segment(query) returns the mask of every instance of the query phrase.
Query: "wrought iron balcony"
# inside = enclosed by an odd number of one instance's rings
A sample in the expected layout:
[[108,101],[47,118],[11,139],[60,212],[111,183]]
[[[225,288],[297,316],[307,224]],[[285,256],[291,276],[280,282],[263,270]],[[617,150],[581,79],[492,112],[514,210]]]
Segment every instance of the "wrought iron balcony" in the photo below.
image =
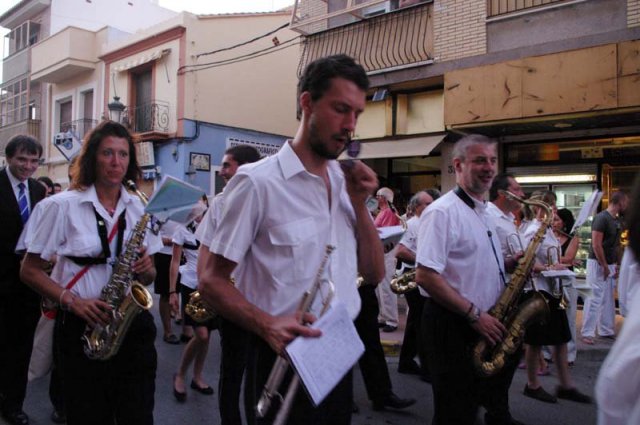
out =
[[59,132],[71,132],[81,141],[87,133],[95,127],[97,126],[98,122],[97,120],[89,119],[79,119],[77,120],[61,123]]
[[523,11],[529,9],[535,9],[554,4],[571,2],[573,0],[487,0],[487,17],[493,17],[516,12]]
[[299,76],[307,64],[318,58],[334,54],[344,53],[353,57],[363,66],[368,73],[375,73],[382,70],[386,71],[430,63],[433,56],[433,34],[432,3],[425,3],[411,8],[399,10],[370,18],[365,20],[334,28],[305,37],[298,72]]
[[153,132],[164,133],[168,133],[170,121],[170,106],[168,102],[154,100],[148,103],[135,107],[127,107],[123,113],[123,122],[127,122],[134,133],[148,133]]

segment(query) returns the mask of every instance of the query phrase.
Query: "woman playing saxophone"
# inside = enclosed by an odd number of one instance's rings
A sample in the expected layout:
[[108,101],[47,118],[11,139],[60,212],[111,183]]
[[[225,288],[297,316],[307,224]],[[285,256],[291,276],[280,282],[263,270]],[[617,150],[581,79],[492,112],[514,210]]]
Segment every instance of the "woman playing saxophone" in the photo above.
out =
[[[153,423],[154,385],[156,366],[154,342],[156,331],[151,314],[146,309],[133,318],[116,355],[106,360],[93,359],[85,355],[86,347],[82,339],[86,328],[107,327],[115,320],[116,309],[102,291],[107,285],[132,277],[146,285],[152,282],[156,274],[151,255],[161,248],[161,240],[150,232],[134,232],[143,222],[143,205],[137,196],[129,194],[123,185],[126,180],[138,180],[140,173],[132,136],[120,123],[105,121],[87,135],[80,154],[71,173],[73,177],[70,190],[52,198],[29,229],[26,239],[28,253],[21,272],[22,280],[45,297],[59,304],[55,335],[60,345],[68,424]],[[123,260],[132,267],[121,268],[124,253],[131,251],[129,240],[132,233],[142,237],[141,248]],[[57,262],[49,278],[44,272],[43,264],[57,254]],[[122,276],[115,276],[114,270],[119,270]]]

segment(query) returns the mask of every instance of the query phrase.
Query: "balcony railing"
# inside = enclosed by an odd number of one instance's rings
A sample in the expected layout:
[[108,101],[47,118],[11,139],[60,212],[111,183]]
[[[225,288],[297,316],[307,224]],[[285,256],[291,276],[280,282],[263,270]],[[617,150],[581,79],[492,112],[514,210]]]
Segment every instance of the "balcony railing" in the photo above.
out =
[[89,119],[79,119],[77,120],[61,123],[59,132],[72,132],[78,139],[82,140],[87,133],[95,127],[97,126],[98,122],[97,120]]
[[569,2],[574,0],[487,0],[487,17],[494,17],[510,13],[522,11],[528,9],[538,8],[552,4]]
[[169,131],[169,116],[170,106],[168,102],[158,101],[155,100],[148,103],[135,107],[127,108],[123,114],[123,121],[129,123],[131,129],[137,133],[157,132],[166,133]]
[[423,64],[428,63],[433,56],[433,43],[432,4],[428,3],[415,7],[378,16],[365,20],[311,35],[306,37],[303,43],[303,51],[298,71],[299,76],[307,64],[318,58],[334,54],[343,53],[349,55],[354,58],[370,73],[377,71]]

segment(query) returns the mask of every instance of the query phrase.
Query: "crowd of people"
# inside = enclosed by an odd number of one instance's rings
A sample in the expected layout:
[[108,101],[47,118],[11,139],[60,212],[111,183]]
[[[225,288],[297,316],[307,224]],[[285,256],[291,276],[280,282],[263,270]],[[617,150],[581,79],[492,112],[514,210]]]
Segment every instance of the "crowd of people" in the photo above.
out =
[[[43,148],[33,137],[15,136],[6,146],[7,167],[0,171],[1,261],[0,275],[0,340],[13,342],[0,347],[0,414],[10,424],[27,425],[30,419],[23,410],[29,365],[42,300],[55,307],[50,392],[54,423],[83,424],[152,424],[157,363],[156,326],[147,308],[120,316],[125,293],[134,281],[156,288],[164,343],[185,345],[171,384],[176,401],[187,402],[187,386],[204,396],[216,393],[204,376],[212,330],[221,333],[220,377],[217,387],[221,424],[242,424],[241,405],[247,424],[271,424],[283,402],[276,397],[265,416],[255,410],[276,361],[295,337],[318,338],[323,332],[311,326],[322,313],[315,302],[308,311],[299,311],[300,300],[310,287],[328,279],[336,286],[332,306],[342,305],[365,347],[358,363],[373,410],[404,409],[416,403],[416,398],[404,398],[394,393],[378,330],[391,333],[398,328],[398,295],[390,290],[398,266],[414,283],[404,291],[409,309],[397,372],[418,375],[433,387],[433,424],[474,424],[482,406],[486,425],[520,424],[509,409],[509,389],[518,366],[528,369],[524,396],[555,404],[559,398],[587,404],[593,401],[573,384],[570,371],[576,359],[576,326],[577,296],[572,273],[579,242],[569,210],[557,208],[553,192],[537,192],[527,198],[513,174],[498,174],[497,141],[481,135],[467,135],[454,144],[452,158],[457,187],[444,194],[431,187],[413,194],[402,217],[394,204],[394,190],[380,186],[376,173],[360,160],[336,161],[352,140],[358,117],[364,110],[369,82],[364,69],[344,54],[313,61],[304,71],[298,85],[300,125],[293,139],[285,142],[278,153],[265,159],[251,146],[235,146],[224,152],[220,174],[226,184],[223,193],[201,201],[187,224],[165,224],[158,232],[150,228],[142,200],[123,185],[141,178],[132,135],[123,125],[105,120],[88,134],[71,168],[68,191],[45,177],[33,179]],[[607,208],[594,217],[586,280],[594,291],[585,301],[581,341],[587,345],[614,336],[614,287],[619,274],[626,290],[619,295],[629,316],[600,374],[596,391],[600,424],[640,423],[637,337],[633,334],[640,320],[636,258],[640,258],[640,176],[631,194],[612,192]],[[358,407],[353,400],[353,375],[349,370],[318,406],[299,388],[288,413],[288,424],[349,424]],[[494,359],[515,324],[498,314],[498,310],[515,312],[524,306],[537,306],[523,335],[525,344],[499,361]],[[190,317],[183,308],[197,289],[204,305],[216,314],[205,322]],[[555,364],[559,383],[554,395],[544,389],[538,377],[547,371],[547,361]],[[382,244],[378,228],[403,225],[405,231],[398,243]],[[629,252],[622,258],[619,238],[625,226],[629,229]],[[173,332],[173,317],[183,321],[180,336]],[[295,380],[290,371],[282,376],[285,385]],[[523,286],[512,298],[506,296],[515,285]]]

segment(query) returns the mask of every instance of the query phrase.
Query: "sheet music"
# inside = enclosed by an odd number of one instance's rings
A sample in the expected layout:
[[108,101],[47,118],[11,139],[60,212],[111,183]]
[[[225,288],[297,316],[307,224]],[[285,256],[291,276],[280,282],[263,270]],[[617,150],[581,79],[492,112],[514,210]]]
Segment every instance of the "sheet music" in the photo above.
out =
[[400,241],[405,231],[402,225],[398,225],[394,226],[381,227],[377,229],[379,236],[382,241],[383,245],[390,243],[396,244]]
[[583,205],[577,217],[571,232],[572,233],[586,222],[589,217],[594,215],[597,208],[603,195],[601,191],[595,190]]
[[144,211],[154,214],[160,221],[166,221],[167,219],[184,224],[188,224],[193,218],[193,211],[198,201],[205,193],[202,189],[177,179],[171,176],[165,176],[159,187],[154,193]]
[[334,388],[360,357],[364,351],[364,346],[359,337],[352,321],[343,303],[335,303],[327,312],[314,323],[312,327],[322,330],[322,335],[317,338],[310,338],[298,337],[286,347],[286,353],[291,363],[298,374],[306,390],[315,406],[321,403],[328,394]]
[[571,270],[566,269],[564,270],[551,270],[541,271],[541,275],[546,278],[557,278],[561,279],[562,286],[572,286],[575,280],[576,274]]

